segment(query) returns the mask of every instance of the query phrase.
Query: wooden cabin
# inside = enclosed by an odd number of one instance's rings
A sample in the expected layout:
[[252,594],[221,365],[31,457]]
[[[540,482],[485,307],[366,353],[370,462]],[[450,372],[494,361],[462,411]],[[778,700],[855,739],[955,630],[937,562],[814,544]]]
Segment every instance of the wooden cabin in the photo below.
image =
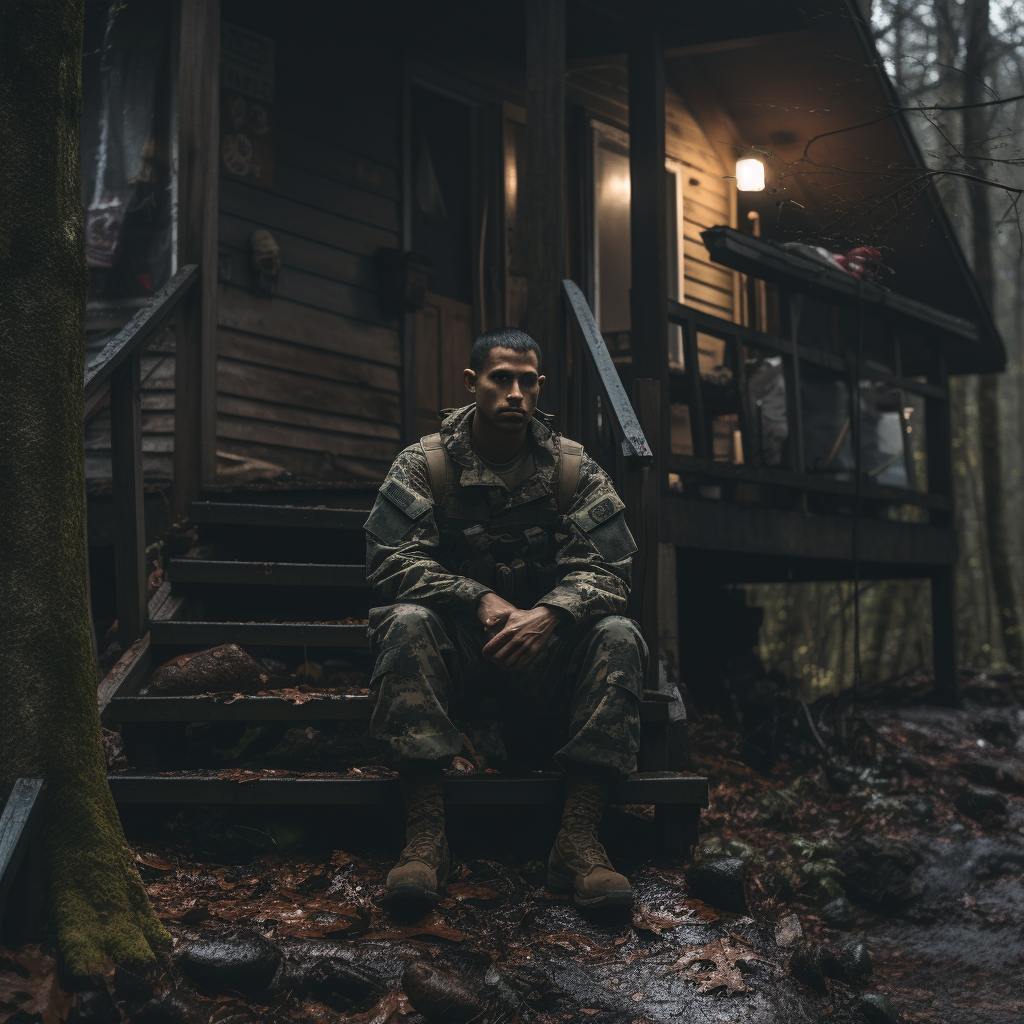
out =
[[[167,0],[112,6],[87,3],[83,187],[93,280],[86,339],[96,350],[184,265],[199,265],[200,295],[141,358],[142,466],[150,490],[173,483],[178,509],[197,496],[252,491],[293,494],[372,491],[401,447],[435,428],[437,409],[463,402],[459,375],[476,334],[499,325],[522,326],[542,344],[549,379],[544,407],[622,478],[621,419],[562,282],[578,285],[644,428],[656,500],[643,510],[641,541],[648,638],[674,654],[676,593],[735,582],[852,578],[930,578],[939,689],[954,696],[949,375],[1001,371],[1004,349],[932,185],[912,171],[923,164],[855,5],[845,0],[705,4],[568,0],[462,3],[286,4],[276,0]],[[887,276],[864,281],[784,243],[809,243],[837,253],[863,242],[881,249]],[[87,470],[97,494],[111,474],[111,413],[98,402],[88,409]],[[767,172],[763,191],[738,191],[736,161],[755,156]]]

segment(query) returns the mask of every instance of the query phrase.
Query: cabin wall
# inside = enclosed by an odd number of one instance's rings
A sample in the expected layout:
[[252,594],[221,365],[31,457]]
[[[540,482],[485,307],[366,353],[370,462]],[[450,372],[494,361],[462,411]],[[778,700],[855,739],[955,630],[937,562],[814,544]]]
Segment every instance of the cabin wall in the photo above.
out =
[[[399,246],[400,71],[395,53],[374,52],[362,35],[338,33],[300,8],[299,18],[278,25],[247,24],[243,12],[230,11],[232,21],[272,37],[275,43],[275,128],[273,185],[267,188],[222,175],[220,182],[217,395],[218,470],[228,478],[237,459],[260,460],[308,480],[381,479],[401,446],[399,318],[381,311],[377,296],[376,252]],[[280,246],[281,268],[272,297],[259,292],[251,262],[250,236],[260,227],[269,231]]]
[[[684,303],[721,318],[733,320],[738,310],[737,282],[732,271],[712,263],[700,236],[701,232],[714,225],[736,226],[734,187],[732,181],[725,178],[721,158],[698,124],[681,94],[667,85],[665,98],[666,118],[666,155],[684,167],[683,194],[684,241]],[[570,102],[583,107],[587,115],[628,132],[628,76],[624,63],[573,70],[568,76],[567,93]]]

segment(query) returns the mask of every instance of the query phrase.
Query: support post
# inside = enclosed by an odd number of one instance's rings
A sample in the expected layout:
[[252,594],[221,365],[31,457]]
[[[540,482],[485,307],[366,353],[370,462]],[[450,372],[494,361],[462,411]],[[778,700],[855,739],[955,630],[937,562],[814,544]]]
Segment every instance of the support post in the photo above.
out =
[[661,390],[658,380],[642,379],[633,382],[632,405],[654,455],[651,465],[641,466],[636,459],[630,459],[626,500],[627,519],[638,548],[633,560],[630,613],[638,622],[650,650],[650,662],[645,688],[659,690],[659,657],[658,587],[661,499],[658,425],[661,420]]
[[145,526],[142,458],[140,357],[137,351],[111,377],[110,406],[113,497],[113,515],[118,641],[124,651],[148,630],[147,589],[145,566]]
[[215,479],[218,177],[219,130],[220,0],[180,0],[180,33],[178,81],[179,194],[178,265],[199,264],[201,276],[200,287],[186,297],[178,315],[176,355],[174,477],[175,512],[183,514],[202,486]]
[[[628,89],[630,138],[631,309],[631,347],[634,378],[651,378],[667,389],[668,375],[668,332],[667,231],[665,157],[665,73],[663,40],[653,12],[657,5],[649,4],[637,12],[637,24],[631,35],[628,56]],[[668,438],[668,404],[666,400],[662,404],[661,421],[653,437],[659,440]]]
[[558,416],[566,408],[568,359],[565,324],[561,307],[561,280],[566,276],[565,143],[566,0],[527,0],[526,37],[527,104],[526,125],[525,240],[528,297],[526,331],[536,339],[546,354],[547,409]]

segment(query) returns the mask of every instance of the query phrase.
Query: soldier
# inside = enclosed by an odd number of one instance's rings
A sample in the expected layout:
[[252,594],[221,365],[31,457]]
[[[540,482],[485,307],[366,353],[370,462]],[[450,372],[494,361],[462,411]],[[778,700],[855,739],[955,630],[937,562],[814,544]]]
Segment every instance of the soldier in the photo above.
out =
[[605,472],[575,443],[552,431],[536,408],[543,378],[539,345],[522,331],[507,328],[487,332],[476,340],[463,380],[476,403],[442,413],[441,431],[404,450],[395,460],[367,521],[367,579],[387,604],[370,611],[371,646],[376,658],[371,687],[376,700],[370,731],[400,775],[407,811],[406,848],[387,880],[389,903],[427,906],[437,901],[451,866],[443,816],[441,772],[463,748],[463,739],[449,713],[482,702],[565,715],[570,737],[553,758],[567,776],[567,798],[548,866],[548,888],[573,893],[578,906],[627,907],[633,901],[628,880],[614,869],[596,835],[609,789],[634,770],[639,742],[639,700],[649,652],[635,622],[625,617],[634,542],[624,519],[623,505]]

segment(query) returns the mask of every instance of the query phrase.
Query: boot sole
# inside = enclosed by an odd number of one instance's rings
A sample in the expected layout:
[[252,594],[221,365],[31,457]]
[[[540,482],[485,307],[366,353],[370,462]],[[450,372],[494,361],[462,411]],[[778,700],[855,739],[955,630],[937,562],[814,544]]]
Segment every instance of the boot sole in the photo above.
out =
[[420,906],[428,908],[437,904],[441,898],[440,892],[412,884],[399,884],[388,890],[385,901],[389,907],[413,907]]
[[633,904],[633,895],[631,889],[615,890],[596,896],[583,896],[577,892],[572,881],[564,876],[559,875],[549,870],[546,885],[549,891],[561,894],[572,894],[575,904],[580,907],[587,908],[599,907],[611,910],[623,910],[630,909]]

